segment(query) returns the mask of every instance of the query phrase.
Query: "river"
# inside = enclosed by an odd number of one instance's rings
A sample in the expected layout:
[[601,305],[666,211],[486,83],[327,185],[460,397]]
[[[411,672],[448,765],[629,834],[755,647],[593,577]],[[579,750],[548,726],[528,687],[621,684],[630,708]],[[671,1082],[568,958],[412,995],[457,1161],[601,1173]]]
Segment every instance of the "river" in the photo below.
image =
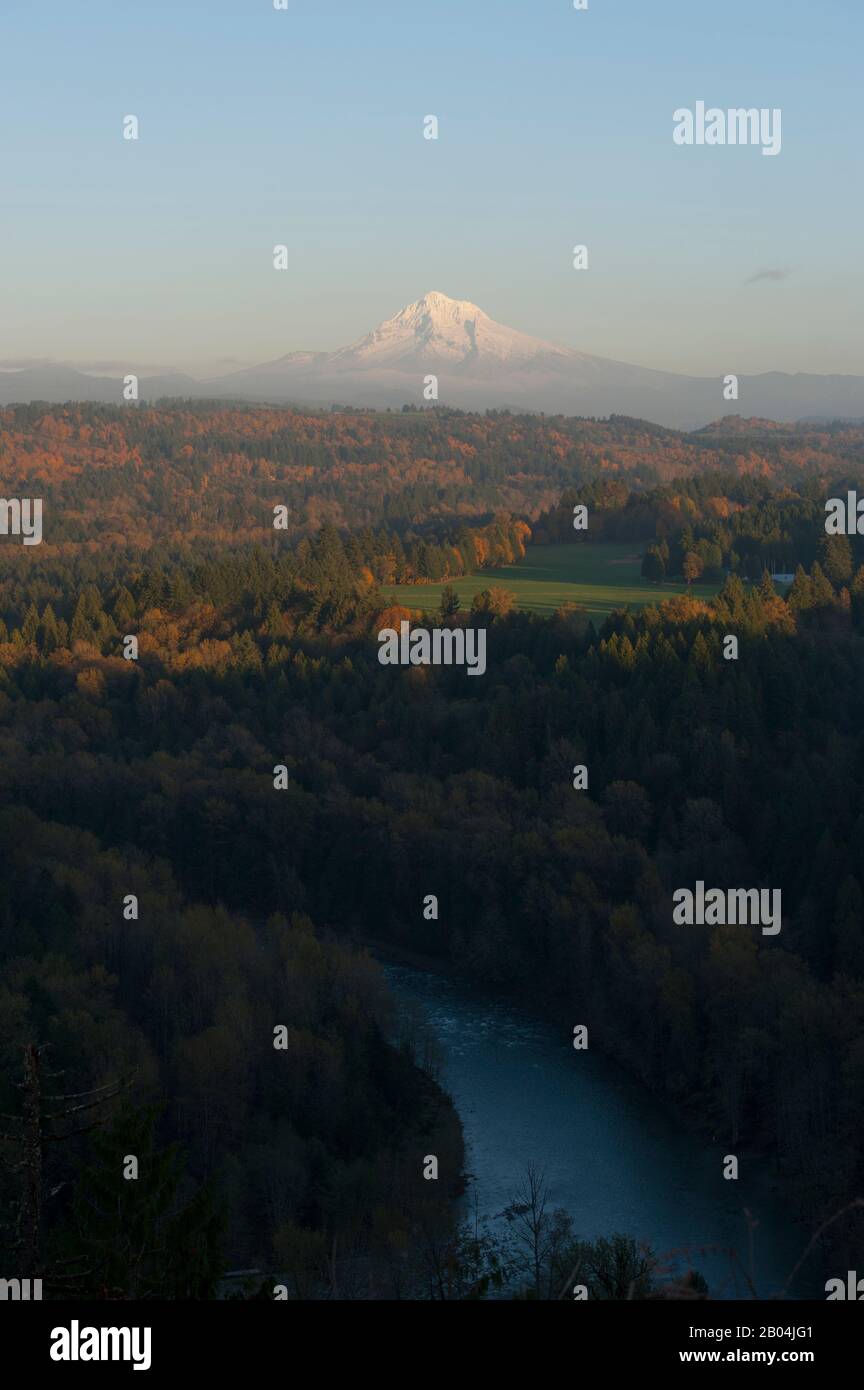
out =
[[[577,1051],[558,1028],[532,1016],[511,1001],[483,993],[446,975],[384,962],[384,970],[393,994],[407,1005],[423,1007],[442,1056],[440,1080],[456,1102],[466,1141],[466,1171],[472,1176],[465,1204],[507,1227],[499,1215],[513,1197],[529,1163],[539,1166],[548,1182],[551,1205],[565,1208],[572,1216],[577,1234],[590,1239],[618,1232],[645,1239],[671,1273],[696,1268],[706,1277],[712,1298],[749,1298],[748,1272],[760,1298],[780,1296],[809,1238],[805,1228],[794,1222],[773,1190],[768,1161],[739,1154],[740,1178],[729,1181],[722,1176],[725,1147],[708,1144],[680,1127],[662,1105],[614,1064],[590,1051]],[[817,1296],[814,1275],[805,1282],[800,1275],[784,1297]],[[745,1208],[758,1223],[752,1234],[752,1264]]]

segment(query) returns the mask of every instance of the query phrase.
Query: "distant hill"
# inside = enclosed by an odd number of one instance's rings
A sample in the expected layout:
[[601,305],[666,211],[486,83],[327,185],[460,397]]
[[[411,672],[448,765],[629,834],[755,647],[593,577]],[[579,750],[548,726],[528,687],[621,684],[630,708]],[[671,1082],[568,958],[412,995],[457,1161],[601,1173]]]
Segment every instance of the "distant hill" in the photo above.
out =
[[[778,492],[821,478],[825,488],[860,476],[864,467],[864,426],[789,427],[731,417],[690,435],[620,415],[605,421],[507,413],[474,414],[441,408],[412,411],[319,411],[188,401],[159,407],[86,403],[58,406],[32,404],[0,408],[0,467],[6,495],[45,499],[45,545],[147,548],[158,541],[255,542],[272,548],[274,505],[287,507],[287,539],[317,533],[325,522],[339,528],[378,526],[433,528],[443,519],[480,525],[504,513],[532,522],[557,506],[564,491],[596,482],[619,510],[628,491],[650,489],[674,479],[706,479],[698,496],[729,495],[731,478],[748,484],[733,489],[743,500],[762,494],[764,481]],[[13,559],[23,548],[6,540],[0,554]],[[636,518],[628,535],[653,533]]]

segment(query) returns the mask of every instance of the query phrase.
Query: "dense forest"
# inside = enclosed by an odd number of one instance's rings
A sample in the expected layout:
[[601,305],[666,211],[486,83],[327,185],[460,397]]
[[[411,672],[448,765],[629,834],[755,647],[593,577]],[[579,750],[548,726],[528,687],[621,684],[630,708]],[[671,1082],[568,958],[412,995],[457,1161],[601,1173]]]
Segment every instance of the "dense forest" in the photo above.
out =
[[[861,473],[851,461],[843,474],[803,475],[793,484],[726,473],[709,473],[677,479],[668,484],[647,488],[604,479],[566,491],[555,506],[540,515],[531,527],[535,543],[563,543],[583,539],[645,543],[643,575],[658,583],[668,576],[687,577],[684,561],[688,555],[699,562],[691,578],[719,578],[728,570],[757,582],[766,569],[771,573],[793,573],[799,566],[817,575],[824,570],[835,585],[848,586],[864,561],[864,537],[825,534],[825,504],[828,497],[844,497],[861,482]],[[591,520],[589,529],[573,535],[573,507],[581,504],[587,507]]]
[[565,488],[616,480],[647,487],[711,472],[788,483],[861,471],[864,426],[848,424],[789,426],[729,417],[713,426],[687,434],[623,416],[592,420],[490,411],[481,416],[441,407],[398,412],[318,412],[174,402],[163,407],[29,404],[0,409],[0,470],[7,496],[20,494],[26,484],[42,499],[51,521],[44,544],[66,551],[75,546],[126,553],[146,550],[158,541],[272,544],[273,507],[287,507],[287,535],[311,535],[327,522],[341,529],[426,527],[439,521],[487,521],[504,512],[530,520],[556,504]]
[[[772,1154],[796,1207],[814,1227],[864,1189],[864,735],[864,556],[859,538],[825,544],[823,500],[864,464],[864,430],[847,426],[790,428],[740,421],[689,436],[624,419],[601,422],[438,411],[347,415],[175,406],[161,410],[23,406],[0,412],[5,493],[43,496],[45,542],[29,548],[7,535],[0,546],[0,836],[7,868],[2,887],[0,1223],[58,1290],[212,1296],[228,1269],[251,1266],[287,1278],[291,1296],[477,1297],[505,1284],[547,1298],[578,1250],[596,1274],[591,1296],[610,1296],[610,1260],[650,1296],[650,1257],[616,1234],[589,1251],[564,1221],[547,1232],[543,1270],[463,1226],[453,1212],[463,1166],[458,1118],[423,1061],[424,1038],[396,1013],[365,944],[389,942],[526,997],[569,1032],[574,1021],[691,1125],[738,1147]],[[453,668],[382,668],[375,634],[411,612],[390,606],[377,587],[398,578],[439,579],[519,558],[530,539],[578,543],[570,518],[577,502],[589,505],[591,539],[631,539],[675,575],[700,558],[691,593],[639,612],[617,612],[597,630],[575,606],[547,618],[478,604],[470,620],[487,628],[488,669],[482,681]],[[694,882],[783,888],[782,934],[766,939],[750,926],[685,930],[672,924],[671,892]],[[121,1092],[104,1127],[54,1144],[33,1139],[34,1104],[113,1086]],[[124,1154],[145,1154],[160,1179],[111,1203],[111,1166]],[[851,1260],[863,1237],[859,1212],[831,1227],[831,1248]],[[35,1147],[45,1151],[39,1223],[24,1190]],[[713,573],[724,582],[718,599],[700,598],[698,580]],[[422,1180],[426,1155],[437,1154],[444,1183]],[[786,593],[764,571],[799,569]],[[291,528],[273,529],[273,507],[288,506]],[[723,638],[738,636],[738,660],[724,660]],[[513,1216],[527,1240],[525,1193]],[[427,894],[439,900],[437,921],[423,915]],[[467,621],[451,599],[446,621]]]

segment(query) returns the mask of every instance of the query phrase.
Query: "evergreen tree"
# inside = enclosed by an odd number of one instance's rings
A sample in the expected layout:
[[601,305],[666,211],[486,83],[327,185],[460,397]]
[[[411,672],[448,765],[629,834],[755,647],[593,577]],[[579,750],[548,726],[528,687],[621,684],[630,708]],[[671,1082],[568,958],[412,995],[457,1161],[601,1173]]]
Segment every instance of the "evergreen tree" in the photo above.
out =
[[124,633],[130,632],[136,616],[136,607],[134,598],[126,586],[121,586],[117,592],[112,611],[119,630]]
[[[76,1292],[83,1297],[105,1296],[132,1299],[212,1299],[224,1268],[221,1250],[224,1230],[207,1189],[190,1189],[181,1151],[176,1143],[160,1149],[156,1137],[157,1113],[154,1108],[135,1109],[126,1104],[111,1124],[93,1136],[91,1158],[75,1181],[69,1226],[58,1235],[58,1251],[73,1250],[87,1268]],[[130,1158],[137,1160],[137,1178],[123,1176]]]
[[40,622],[38,611],[34,603],[31,602],[26,612],[21,631],[23,642],[28,645],[35,642]]
[[450,619],[460,610],[461,602],[458,593],[452,585],[446,585],[443,590],[441,596],[439,610],[439,616],[442,622],[446,622]]
[[56,616],[50,604],[46,604],[41,621],[43,637],[43,647],[46,652],[55,651],[61,644],[61,633]]

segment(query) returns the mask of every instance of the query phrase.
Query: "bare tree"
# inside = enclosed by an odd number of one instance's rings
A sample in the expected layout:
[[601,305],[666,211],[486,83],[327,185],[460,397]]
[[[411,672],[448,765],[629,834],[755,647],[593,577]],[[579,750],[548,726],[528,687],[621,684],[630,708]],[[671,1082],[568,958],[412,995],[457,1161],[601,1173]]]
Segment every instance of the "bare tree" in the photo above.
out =
[[550,1219],[547,1213],[548,1201],[548,1185],[543,1171],[533,1161],[528,1164],[523,1178],[516,1192],[514,1200],[505,1209],[503,1215],[512,1227],[516,1245],[523,1254],[533,1277],[534,1287],[539,1298],[541,1293],[542,1273],[547,1254],[550,1230]]
[[[16,1084],[23,1093],[21,1115],[0,1114],[0,1120],[18,1127],[18,1131],[0,1133],[0,1141],[18,1149],[21,1156],[11,1167],[23,1175],[17,1234],[17,1255],[22,1278],[42,1277],[40,1250],[46,1144],[72,1140],[103,1124],[108,1115],[103,1113],[82,1124],[77,1117],[103,1107],[130,1085],[130,1081],[116,1081],[92,1090],[71,1094],[45,1094],[42,1088],[42,1055],[46,1046],[30,1043],[24,1046],[23,1080]],[[62,1282],[63,1276],[56,1275],[56,1282]],[[45,1073],[57,1077],[63,1073]]]

